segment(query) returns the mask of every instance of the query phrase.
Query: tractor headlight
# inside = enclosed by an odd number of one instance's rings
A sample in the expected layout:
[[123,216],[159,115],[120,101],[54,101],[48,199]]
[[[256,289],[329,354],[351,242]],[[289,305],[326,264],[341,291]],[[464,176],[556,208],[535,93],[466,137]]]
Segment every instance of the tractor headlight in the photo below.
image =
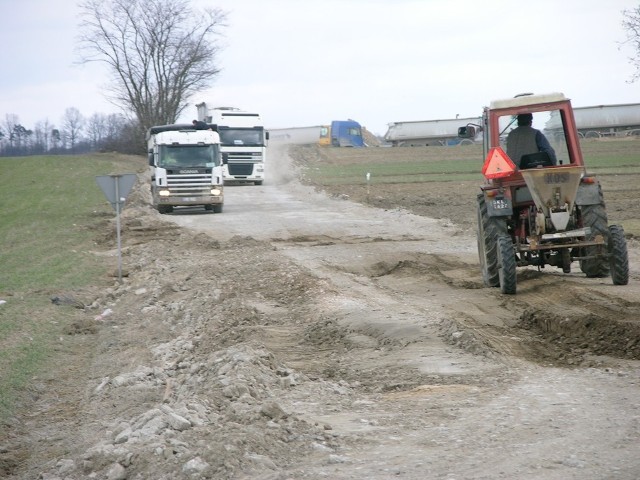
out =
[[166,197],[170,196],[170,191],[165,189],[164,190],[160,190],[158,193],[158,195],[162,197]]
[[211,190],[211,194],[215,196],[219,196],[222,193],[220,189],[216,188],[212,188]]

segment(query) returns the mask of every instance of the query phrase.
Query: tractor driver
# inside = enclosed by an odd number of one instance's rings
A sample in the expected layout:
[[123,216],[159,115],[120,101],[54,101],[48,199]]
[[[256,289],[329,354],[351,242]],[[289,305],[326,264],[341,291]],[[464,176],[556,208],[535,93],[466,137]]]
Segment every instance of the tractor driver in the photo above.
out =
[[554,150],[543,133],[539,130],[532,127],[533,115],[529,113],[517,115],[517,127],[510,132],[507,137],[507,154],[514,163],[520,167],[521,156],[539,152],[547,152],[553,165],[557,165],[557,158]]

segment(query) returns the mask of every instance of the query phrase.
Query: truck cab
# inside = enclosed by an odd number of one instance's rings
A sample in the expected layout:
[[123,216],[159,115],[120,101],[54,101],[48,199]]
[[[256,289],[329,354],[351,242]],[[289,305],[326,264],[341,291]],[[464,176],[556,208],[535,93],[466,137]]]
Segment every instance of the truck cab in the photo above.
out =
[[216,213],[221,213],[224,203],[222,165],[219,133],[214,130],[216,125],[210,125],[209,130],[195,130],[192,125],[175,124],[151,127],[147,134],[149,164],[151,169],[151,188],[154,207],[161,213],[171,213],[175,207],[190,206],[202,206],[207,210]]
[[332,121],[330,131],[330,142],[333,147],[364,147],[365,145],[363,138],[361,125],[356,120],[335,120],[337,121]]
[[224,178],[227,183],[252,183],[256,185],[264,184],[269,134],[265,129],[260,114],[253,112],[249,112],[233,107],[217,107],[209,108],[205,102],[197,105],[198,113],[198,119],[217,126],[217,130],[220,136]]

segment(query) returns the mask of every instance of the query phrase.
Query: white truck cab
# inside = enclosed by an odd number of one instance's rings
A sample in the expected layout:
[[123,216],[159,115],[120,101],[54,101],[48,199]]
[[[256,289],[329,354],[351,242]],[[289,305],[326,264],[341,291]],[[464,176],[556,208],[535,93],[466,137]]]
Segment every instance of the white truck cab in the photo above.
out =
[[205,102],[197,104],[198,120],[211,124],[215,124],[220,135],[223,166],[223,174],[225,181],[237,183],[252,183],[259,186],[264,182],[269,132],[265,130],[260,114],[241,110],[234,107],[219,107],[209,108]]
[[147,135],[149,162],[151,169],[151,188],[154,207],[161,213],[171,213],[175,207],[186,206],[203,206],[207,210],[217,213],[221,213],[224,204],[222,162],[220,146],[220,137],[212,125],[208,130],[196,130],[192,125],[176,124],[150,127]]

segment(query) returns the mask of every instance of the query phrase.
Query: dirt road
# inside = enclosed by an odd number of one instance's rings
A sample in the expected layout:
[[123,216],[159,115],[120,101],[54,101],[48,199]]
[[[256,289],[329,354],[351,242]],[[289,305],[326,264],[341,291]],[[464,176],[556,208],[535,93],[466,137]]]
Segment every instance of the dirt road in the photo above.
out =
[[[91,312],[74,313],[76,330],[63,342],[68,353],[54,393],[43,387],[33,411],[0,453],[14,462],[8,478],[79,479],[85,478],[138,479],[214,478],[219,479],[543,479],[636,479],[640,477],[640,276],[637,244],[630,240],[631,284],[615,288],[609,279],[590,279],[553,270],[519,272],[517,296],[505,296],[482,285],[472,229],[445,218],[433,219],[394,208],[384,210],[324,195],[297,183],[285,145],[271,145],[270,181],[262,186],[227,187],[224,214],[212,215],[197,211],[160,216],[149,208],[143,189],[135,193],[124,217],[125,281],[107,292],[96,292]],[[104,318],[93,318],[108,307],[114,313]]]

